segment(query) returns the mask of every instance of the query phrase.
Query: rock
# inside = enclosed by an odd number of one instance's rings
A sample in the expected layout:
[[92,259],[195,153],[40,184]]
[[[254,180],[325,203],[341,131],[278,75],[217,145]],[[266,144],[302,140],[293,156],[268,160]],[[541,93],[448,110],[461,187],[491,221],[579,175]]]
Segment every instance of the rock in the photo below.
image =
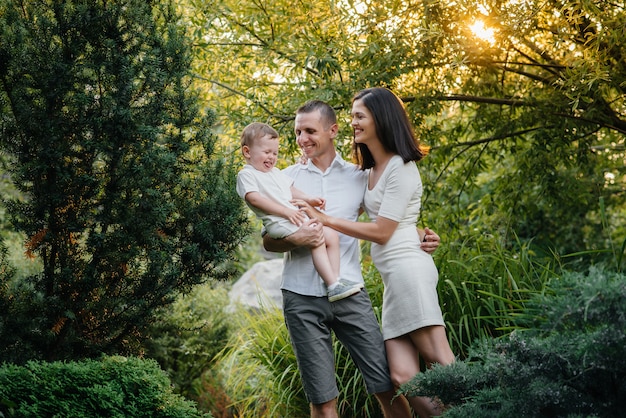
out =
[[258,262],[239,279],[233,285],[229,293],[230,304],[228,308],[233,311],[237,305],[258,309],[265,308],[282,308],[282,294],[280,288],[283,265],[283,258],[279,258]]

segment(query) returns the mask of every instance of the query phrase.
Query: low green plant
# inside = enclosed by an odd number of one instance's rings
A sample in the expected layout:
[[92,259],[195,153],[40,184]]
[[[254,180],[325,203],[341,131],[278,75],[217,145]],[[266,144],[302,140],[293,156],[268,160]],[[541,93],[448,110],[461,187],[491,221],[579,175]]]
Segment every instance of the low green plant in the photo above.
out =
[[267,307],[260,311],[241,311],[242,318],[240,328],[232,336],[226,349],[218,355],[215,367],[222,385],[232,402],[229,406],[237,416],[256,418],[267,417],[308,416],[308,404],[301,386],[296,362],[281,311],[277,308]]
[[58,417],[77,418],[91,417],[122,418],[192,418],[196,417],[211,418],[210,414],[199,412],[193,403],[172,392],[169,379],[155,361],[115,356],[103,358],[99,361],[89,360],[74,362],[29,362],[23,366],[5,364],[0,367],[0,416],[20,418]]
[[497,237],[480,237],[468,237],[464,242],[441,245],[444,254],[435,253],[440,274],[438,291],[451,347],[454,353],[461,358],[465,357],[472,342],[478,339],[496,337],[508,334],[513,329],[512,321],[524,308],[526,301],[534,294],[543,292],[547,283],[558,274],[561,267],[556,257],[539,257],[532,248],[531,243],[526,244],[519,241],[513,250],[507,249]]
[[401,388],[401,392],[409,395],[438,396],[449,406],[444,417],[525,417],[580,416],[619,417],[626,408],[626,360],[623,355],[626,344],[626,275],[593,268],[586,274],[565,271],[561,278],[551,280],[544,292],[533,295],[512,325],[517,329],[508,336],[496,339],[483,339],[472,346],[469,357],[450,366],[436,366],[425,373],[421,373]]
[[229,302],[227,283],[208,283],[196,287],[189,293],[178,297],[172,305],[161,312],[157,321],[149,330],[150,338],[144,344],[147,357],[155,359],[168,374],[174,387],[174,391],[191,399],[196,399],[200,395],[193,388],[204,372],[209,369],[216,354],[222,350],[228,341],[230,330],[230,317],[224,310]]

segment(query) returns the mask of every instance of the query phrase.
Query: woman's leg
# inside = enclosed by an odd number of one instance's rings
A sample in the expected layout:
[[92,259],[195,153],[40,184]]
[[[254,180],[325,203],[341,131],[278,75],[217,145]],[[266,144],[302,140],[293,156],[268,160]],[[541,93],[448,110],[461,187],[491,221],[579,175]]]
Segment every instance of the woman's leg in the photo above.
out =
[[408,334],[414,346],[422,357],[429,368],[433,363],[438,363],[442,365],[449,365],[455,361],[455,357],[450,347],[446,334],[445,327],[440,325],[436,325],[418,329]]
[[[408,335],[397,338],[386,340],[385,344],[392,382],[397,386],[407,382],[413,378],[420,370],[418,350]],[[420,418],[423,418],[441,415],[442,411],[439,401],[425,397],[407,397],[408,402]]]

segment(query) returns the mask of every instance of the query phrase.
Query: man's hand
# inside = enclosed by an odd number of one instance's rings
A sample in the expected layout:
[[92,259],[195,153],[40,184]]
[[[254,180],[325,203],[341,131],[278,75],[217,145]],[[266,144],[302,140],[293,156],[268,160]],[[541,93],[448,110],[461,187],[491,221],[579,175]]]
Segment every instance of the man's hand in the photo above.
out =
[[420,233],[421,243],[421,249],[427,253],[432,254],[438,247],[440,243],[440,237],[433,231],[426,227],[423,231],[423,235]]
[[296,247],[306,246],[312,248],[317,247],[324,244],[324,238],[323,225],[313,219],[310,219],[303,224],[296,232],[285,238]]
[[263,245],[266,250],[272,252],[283,252],[290,251],[295,248],[303,246],[313,248],[324,244],[324,239],[323,226],[314,220],[308,220],[294,233],[282,239],[274,239],[266,235],[263,238]]

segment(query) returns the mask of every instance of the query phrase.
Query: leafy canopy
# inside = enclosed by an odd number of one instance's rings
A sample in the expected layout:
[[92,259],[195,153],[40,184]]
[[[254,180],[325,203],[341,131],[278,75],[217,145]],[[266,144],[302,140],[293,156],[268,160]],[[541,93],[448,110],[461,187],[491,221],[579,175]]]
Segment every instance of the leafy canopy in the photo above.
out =
[[[564,253],[588,249],[605,249],[626,238],[626,230],[617,220],[624,216],[626,111],[624,89],[626,83],[625,36],[623,31],[626,15],[621,4],[584,1],[489,1],[461,0],[452,2],[392,1],[367,1],[307,2],[228,0],[210,2],[188,0],[182,4],[194,40],[195,71],[208,99],[219,99],[225,149],[235,152],[237,132],[252,119],[270,122],[282,132],[285,163],[295,161],[298,151],[292,133],[293,111],[307,99],[324,99],[339,110],[341,134],[336,145],[347,156],[351,140],[348,111],[352,94],[368,86],[387,86],[403,98],[421,139],[434,150],[421,166],[426,188],[424,207],[425,222],[448,234],[451,241],[468,234],[497,234],[509,245],[515,245],[515,237]],[[607,219],[602,229],[600,217]]]

